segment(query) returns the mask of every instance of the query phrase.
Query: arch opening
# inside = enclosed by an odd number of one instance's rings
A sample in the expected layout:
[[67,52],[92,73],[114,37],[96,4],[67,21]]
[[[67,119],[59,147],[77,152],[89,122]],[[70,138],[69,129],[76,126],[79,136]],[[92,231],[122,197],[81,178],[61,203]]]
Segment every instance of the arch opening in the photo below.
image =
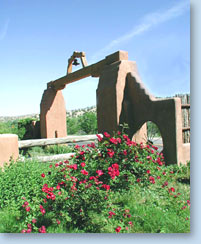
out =
[[133,135],[132,139],[133,141],[142,142],[148,144],[153,145],[157,147],[159,152],[162,152],[163,150],[163,139],[159,128],[155,123],[151,121],[148,121],[144,123],[137,132]]
[[155,123],[151,121],[147,121],[146,123],[147,129],[147,143],[149,143],[157,147],[158,147],[159,152],[162,152],[163,150],[163,141],[161,133],[159,128]]
[[96,91],[98,84],[99,78],[89,77],[91,78],[83,78],[78,81],[74,83],[68,84],[64,90],[63,89],[63,94],[65,99],[66,109],[66,119],[67,135],[88,135],[97,133],[97,108],[96,95]]

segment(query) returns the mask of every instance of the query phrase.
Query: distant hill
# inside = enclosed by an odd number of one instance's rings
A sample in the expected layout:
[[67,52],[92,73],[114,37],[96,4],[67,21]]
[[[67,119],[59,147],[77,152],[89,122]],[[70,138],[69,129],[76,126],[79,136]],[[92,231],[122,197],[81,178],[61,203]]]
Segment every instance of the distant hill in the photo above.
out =
[[[90,106],[92,107],[80,108],[82,109],[67,110],[66,114],[68,118],[69,117],[76,117],[81,115],[85,113],[86,112],[96,112],[96,106]],[[0,122],[12,121],[21,119],[30,118],[35,118],[37,121],[39,118],[39,114],[34,113],[32,114],[23,115],[15,116],[0,116]]]
[[30,118],[35,118],[36,120],[39,119],[39,114],[35,114],[35,113],[33,114],[22,115],[16,116],[0,116],[0,122],[12,121],[21,119]]

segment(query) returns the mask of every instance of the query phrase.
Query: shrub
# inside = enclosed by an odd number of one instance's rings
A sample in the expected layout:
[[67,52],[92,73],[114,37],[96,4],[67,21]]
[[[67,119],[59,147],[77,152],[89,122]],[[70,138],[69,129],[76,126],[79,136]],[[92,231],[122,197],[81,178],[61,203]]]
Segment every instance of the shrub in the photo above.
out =
[[18,230],[25,233],[36,232],[44,233],[47,232],[77,232],[81,233],[112,232],[120,233],[141,232],[189,232],[189,219],[190,211],[189,188],[178,181],[179,175],[184,173],[183,167],[173,166],[165,166],[163,155],[158,153],[157,148],[153,146],[138,144],[130,140],[127,135],[119,132],[113,137],[105,132],[103,138],[97,135],[99,143],[97,148],[94,143],[79,147],[77,144],[74,149],[75,153],[71,160],[52,164],[47,167],[41,163],[41,169],[33,164],[28,165],[20,163],[10,165],[1,173],[0,196],[0,203],[2,208],[6,208],[8,204],[20,212],[16,220],[19,224]]

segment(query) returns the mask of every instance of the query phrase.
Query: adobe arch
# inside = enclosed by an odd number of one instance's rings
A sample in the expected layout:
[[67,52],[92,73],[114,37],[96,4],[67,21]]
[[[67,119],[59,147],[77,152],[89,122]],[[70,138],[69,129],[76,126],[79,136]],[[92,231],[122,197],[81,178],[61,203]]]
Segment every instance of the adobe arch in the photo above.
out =
[[129,125],[128,135],[131,139],[135,134],[135,140],[139,142],[144,140],[144,134],[146,134],[146,126],[140,127],[147,121],[153,121],[159,127],[163,139],[164,153],[165,159],[167,164],[174,163],[186,163],[190,158],[190,144],[184,145],[182,141],[181,104],[180,98],[162,99],[157,99],[148,92],[141,81],[137,69],[136,62],[128,60],[128,53],[123,51],[119,51],[108,56],[104,59],[96,63],[89,66],[83,66],[83,68],[58,79],[47,84],[47,88],[44,92],[41,103],[41,136],[45,138],[51,137],[55,137],[55,131],[57,131],[57,136],[60,137],[66,136],[66,111],[63,96],[61,91],[67,84],[89,76],[96,77],[100,77],[97,92],[97,112],[98,132],[101,133],[105,131],[112,133],[118,130],[121,124],[125,122]]

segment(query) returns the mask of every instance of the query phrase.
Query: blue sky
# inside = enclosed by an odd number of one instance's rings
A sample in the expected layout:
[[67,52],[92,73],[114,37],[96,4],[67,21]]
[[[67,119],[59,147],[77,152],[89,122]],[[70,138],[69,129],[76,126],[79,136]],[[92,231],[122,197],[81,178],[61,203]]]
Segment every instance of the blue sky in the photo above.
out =
[[[145,85],[154,96],[172,96],[178,93],[190,93],[190,2],[186,0],[109,0],[76,0],[72,1],[64,0],[37,0],[33,1],[21,0],[0,0],[0,116],[13,116],[40,112],[40,101],[47,82],[54,80],[66,74],[67,62],[74,50],[85,52],[89,64],[93,63],[118,50],[128,51],[129,59],[137,62],[139,73]],[[63,92],[67,110],[96,105],[96,90],[99,79],[87,78],[66,86]]]

